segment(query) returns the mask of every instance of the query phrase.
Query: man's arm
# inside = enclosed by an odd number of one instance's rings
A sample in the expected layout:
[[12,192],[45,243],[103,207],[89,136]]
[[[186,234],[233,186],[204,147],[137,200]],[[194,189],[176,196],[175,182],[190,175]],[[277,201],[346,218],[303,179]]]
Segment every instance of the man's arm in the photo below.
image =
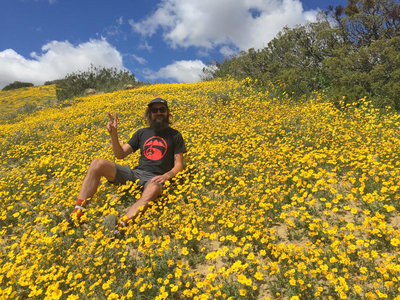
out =
[[118,137],[116,142],[115,143],[113,137],[112,139],[112,147],[114,154],[117,159],[122,159],[126,157],[128,155],[133,152],[133,151],[132,147],[128,144],[125,144],[121,146],[118,140]]
[[183,153],[179,153],[174,155],[174,167],[169,171],[162,175],[156,176],[151,179],[150,182],[154,182],[158,183],[163,184],[168,180],[172,179],[174,177],[180,172],[183,170],[184,163],[183,162]]
[[117,113],[115,113],[114,119],[108,111],[108,115],[110,119],[110,120],[107,124],[107,129],[110,135],[111,139],[113,152],[116,158],[118,159],[122,159],[126,157],[128,155],[133,152],[133,151],[132,147],[128,144],[121,145],[118,138],[117,129]]

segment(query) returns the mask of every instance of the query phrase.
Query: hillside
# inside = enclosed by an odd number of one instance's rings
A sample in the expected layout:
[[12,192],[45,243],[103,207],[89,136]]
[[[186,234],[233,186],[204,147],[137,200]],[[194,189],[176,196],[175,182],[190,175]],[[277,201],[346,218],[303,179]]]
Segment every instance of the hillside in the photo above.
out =
[[[193,84],[162,84],[75,99],[66,107],[50,107],[22,117],[13,124],[0,124],[0,208],[0,298],[105,299],[210,299],[272,299],[353,298],[394,298],[399,294],[400,262],[399,170],[400,136],[399,115],[390,113],[382,114],[362,99],[339,110],[322,95],[315,93],[305,102],[295,102],[271,86],[267,92],[260,92],[249,79],[241,81],[210,81]],[[119,113],[118,131],[121,143],[126,142],[135,130],[144,125],[142,119],[146,103],[157,96],[168,100],[175,120],[173,127],[181,132],[186,142],[185,171],[169,184],[162,196],[139,223],[132,226],[124,239],[112,239],[102,234],[101,225],[104,217],[112,213],[121,214],[139,195],[134,183],[117,188],[103,181],[88,210],[86,224],[74,230],[66,230],[61,237],[48,235],[74,206],[82,180],[92,159],[101,157],[134,167],[138,158],[137,152],[122,161],[113,158],[109,137],[105,127],[108,111]]]
[[21,88],[13,90],[4,91],[0,89],[0,123],[4,123],[12,121],[19,115],[24,114],[32,113],[34,111],[42,109],[49,106],[54,106],[56,103],[56,85],[44,85],[46,86],[41,86],[25,88]]

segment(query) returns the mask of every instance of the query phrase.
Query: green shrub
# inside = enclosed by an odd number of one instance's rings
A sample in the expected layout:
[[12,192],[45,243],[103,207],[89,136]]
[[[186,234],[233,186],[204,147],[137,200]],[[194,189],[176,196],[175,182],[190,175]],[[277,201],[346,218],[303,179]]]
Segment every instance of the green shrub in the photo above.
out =
[[34,103],[25,103],[24,105],[17,110],[17,114],[29,114],[37,110],[38,108],[38,106]]
[[31,83],[17,81],[13,81],[15,82],[9,84],[3,88],[3,91],[11,90],[16,89],[27,87],[30,87],[35,86]]
[[57,100],[63,100],[83,96],[87,90],[91,89],[97,92],[112,92],[125,87],[128,85],[135,86],[133,87],[140,85],[135,79],[134,75],[128,71],[114,68],[100,68],[92,66],[86,71],[69,74],[63,79],[53,81],[56,85]]

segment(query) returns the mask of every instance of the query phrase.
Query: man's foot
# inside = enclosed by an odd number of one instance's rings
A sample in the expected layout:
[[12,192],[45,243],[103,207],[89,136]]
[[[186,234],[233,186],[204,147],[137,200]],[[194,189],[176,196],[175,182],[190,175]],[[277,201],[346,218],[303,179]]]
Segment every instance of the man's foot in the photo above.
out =
[[[53,230],[48,234],[51,236],[58,235],[56,236],[61,236],[62,234],[62,232],[64,232],[69,229],[73,229],[75,228],[82,223],[80,219],[80,218],[83,214],[81,211],[79,216],[78,214],[77,216],[76,212],[72,212],[71,214],[65,214],[65,218],[64,221],[63,221],[57,225],[57,228],[55,232],[52,232],[55,230]],[[75,217],[74,215],[75,213]]]
[[82,218],[82,217],[85,213],[86,212],[79,210],[80,211],[75,211],[75,209],[72,213],[68,214],[65,215],[65,220],[69,225],[70,227],[74,228],[82,224],[83,223]]
[[66,222],[71,226],[74,228],[81,224],[82,222],[82,218],[85,214],[87,205],[88,205],[88,201],[86,200],[78,199],[76,203],[76,205],[74,209],[71,214],[66,215]]
[[53,236],[56,235],[59,237],[63,236],[67,230],[76,228],[75,224],[72,218],[68,215],[66,215],[65,220],[60,223],[55,227],[49,232],[49,236]]
[[69,227],[74,228],[76,227],[75,223],[72,217],[70,216],[72,215],[66,214],[65,219],[65,220],[68,224]]

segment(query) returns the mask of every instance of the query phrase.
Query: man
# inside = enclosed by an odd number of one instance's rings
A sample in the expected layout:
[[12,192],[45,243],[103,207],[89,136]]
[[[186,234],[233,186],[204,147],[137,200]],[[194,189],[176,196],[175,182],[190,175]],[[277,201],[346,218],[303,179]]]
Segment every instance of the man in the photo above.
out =
[[[145,117],[149,127],[137,130],[126,144],[121,145],[118,138],[117,129],[117,112],[113,118],[109,112],[108,115],[110,120],[107,124],[107,129],[111,138],[113,152],[116,158],[122,159],[140,148],[140,153],[139,164],[133,170],[126,166],[120,165],[105,159],[94,159],[91,164],[83,181],[82,185],[75,208],[72,213],[66,220],[73,226],[75,218],[79,222],[90,199],[96,192],[100,182],[101,177],[104,177],[110,182],[114,184],[123,184],[128,181],[135,181],[139,179],[139,183],[144,189],[140,199],[127,210],[126,216],[120,225],[126,226],[129,220],[134,220],[139,214],[144,212],[148,207],[150,202],[154,200],[161,194],[165,182],[171,179],[183,170],[183,155],[186,151],[184,141],[181,134],[177,130],[170,128],[170,112],[167,101],[161,98],[156,98],[149,103],[145,113]],[[111,231],[115,227],[117,220],[116,216],[111,215],[105,219],[106,227]]]

